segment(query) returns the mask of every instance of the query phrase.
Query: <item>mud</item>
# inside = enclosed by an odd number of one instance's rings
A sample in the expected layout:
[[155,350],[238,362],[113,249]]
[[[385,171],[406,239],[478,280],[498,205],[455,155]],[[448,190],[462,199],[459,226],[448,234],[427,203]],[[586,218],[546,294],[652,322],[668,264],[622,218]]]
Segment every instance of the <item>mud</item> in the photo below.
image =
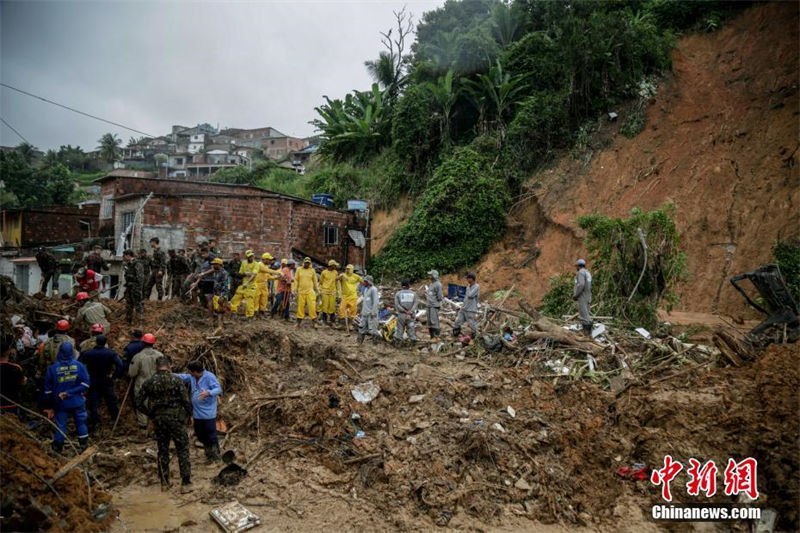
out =
[[[335,523],[340,530],[413,530],[440,527],[499,530],[515,525],[524,529],[556,524],[600,530],[612,528],[621,518],[648,529],[649,506],[659,502],[659,491],[648,482],[623,481],[613,474],[618,467],[641,461],[657,468],[667,452],[684,461],[690,457],[713,458],[721,465],[729,458],[756,457],[762,467],[761,490],[767,506],[778,508],[783,524],[796,524],[797,466],[797,347],[772,347],[753,365],[741,368],[700,367],[696,373],[685,373],[651,386],[634,386],[621,397],[588,381],[543,377],[541,371],[499,356],[487,357],[477,354],[461,359],[383,345],[358,347],[353,337],[340,330],[301,328],[277,320],[234,321],[223,333],[211,336],[198,311],[171,302],[151,303],[145,330],[161,330],[157,347],[173,359],[177,371],[190,359],[201,357],[225,387],[218,412],[229,428],[223,444],[250,473],[236,486],[226,487],[211,482],[224,465],[203,465],[201,448],[193,449],[196,491],[185,497],[174,489],[162,500],[167,529],[202,530],[204,522],[182,527],[176,518],[194,514],[166,512],[174,505],[202,509],[203,520],[214,505],[235,498],[257,504],[252,509],[298,522],[281,530]],[[137,432],[133,415],[126,408],[117,437],[109,438],[107,427],[96,437],[103,451],[95,463],[97,477],[119,496],[121,521],[143,513],[157,487],[153,441]],[[350,393],[355,385],[370,379],[381,387],[380,395],[368,404],[358,403]],[[350,414],[361,416],[355,428]],[[340,401],[331,408],[332,394]],[[355,438],[360,428],[366,437]]]

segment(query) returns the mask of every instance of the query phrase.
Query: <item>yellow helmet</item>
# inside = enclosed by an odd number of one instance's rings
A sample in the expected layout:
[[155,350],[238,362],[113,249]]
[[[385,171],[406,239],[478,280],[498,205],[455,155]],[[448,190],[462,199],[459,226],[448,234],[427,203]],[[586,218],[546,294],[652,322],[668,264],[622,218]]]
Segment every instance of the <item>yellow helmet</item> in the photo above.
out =
[[288,263],[288,259],[286,258],[282,258],[281,261],[281,265],[287,265]]
[[246,257],[250,257],[254,256],[254,252],[251,250],[246,250],[245,255]]
[[311,259],[309,257],[305,257],[303,261],[303,263],[311,263]]
[[346,270],[354,271],[354,266],[352,264],[348,264],[346,267]]
[[216,258],[211,261],[212,266],[213,265],[223,265],[223,260],[220,258]]
[[328,266],[336,266],[339,264],[334,260],[332,259],[328,261]]
[[272,260],[273,258],[273,256],[269,253],[267,252],[263,254],[261,258],[267,260]]

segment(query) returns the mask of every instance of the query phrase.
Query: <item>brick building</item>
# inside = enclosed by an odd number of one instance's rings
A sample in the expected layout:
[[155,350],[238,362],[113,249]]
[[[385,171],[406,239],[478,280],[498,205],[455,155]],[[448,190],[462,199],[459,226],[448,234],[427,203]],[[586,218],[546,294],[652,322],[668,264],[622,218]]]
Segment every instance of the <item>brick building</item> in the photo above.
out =
[[250,248],[258,252],[269,251],[273,256],[301,258],[307,255],[321,263],[333,258],[344,264],[364,265],[364,257],[369,257],[369,236],[365,235],[366,221],[359,213],[328,208],[303,199],[285,195],[250,186],[192,181],[158,179],[150,176],[132,176],[127,173],[113,172],[100,179],[102,203],[99,214],[101,234],[114,237],[118,253],[123,246],[137,249],[146,245],[151,237],[158,236],[164,249],[194,248],[211,238],[216,239],[226,258],[234,251],[242,252]]
[[0,219],[2,235],[3,247],[27,248],[43,245],[58,244],[78,242],[84,239],[98,236],[98,223],[99,205],[84,205],[82,206],[54,206],[3,210]]

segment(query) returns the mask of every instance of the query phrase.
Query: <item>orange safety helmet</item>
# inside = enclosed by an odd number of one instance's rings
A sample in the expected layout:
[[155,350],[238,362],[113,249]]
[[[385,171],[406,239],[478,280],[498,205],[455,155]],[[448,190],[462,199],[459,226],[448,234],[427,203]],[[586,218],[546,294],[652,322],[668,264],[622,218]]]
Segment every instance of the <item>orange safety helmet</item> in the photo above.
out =
[[146,333],[142,338],[142,342],[146,344],[154,345],[156,342],[156,336],[151,333]]
[[103,325],[99,323],[96,323],[92,325],[91,329],[91,333],[96,333],[101,334],[105,333],[105,329]]
[[83,301],[89,299],[89,294],[86,292],[79,292],[76,296],[76,301]]
[[57,328],[55,328],[59,331],[68,331],[70,327],[69,321],[65,319],[62,319],[57,322]]

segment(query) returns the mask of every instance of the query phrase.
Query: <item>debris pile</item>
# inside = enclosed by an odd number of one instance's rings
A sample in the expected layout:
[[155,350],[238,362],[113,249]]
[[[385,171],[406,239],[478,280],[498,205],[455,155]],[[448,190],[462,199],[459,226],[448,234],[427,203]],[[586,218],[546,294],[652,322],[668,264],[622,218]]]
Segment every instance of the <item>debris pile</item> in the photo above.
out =
[[82,471],[76,467],[60,477],[60,470],[64,466],[63,459],[59,459],[44,450],[38,439],[12,415],[0,417],[0,491],[2,495],[2,519],[1,526],[4,531],[38,531],[69,532],[76,531],[93,532],[108,531],[114,515],[110,507],[111,495],[93,484],[87,485],[87,479]]

